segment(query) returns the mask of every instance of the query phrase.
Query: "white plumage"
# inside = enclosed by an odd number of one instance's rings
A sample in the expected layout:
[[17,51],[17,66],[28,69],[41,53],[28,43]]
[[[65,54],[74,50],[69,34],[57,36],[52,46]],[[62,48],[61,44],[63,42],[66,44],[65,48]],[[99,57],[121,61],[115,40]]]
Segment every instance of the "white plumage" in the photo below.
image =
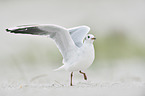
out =
[[63,65],[59,68],[56,70],[64,69],[67,71],[71,72],[71,84],[70,84],[72,87],[72,81],[73,71],[78,71],[82,74],[84,75],[84,79],[87,80],[86,74],[83,72],[80,71],[86,69],[93,63],[94,59],[94,49],[93,42],[95,39],[93,35],[88,33],[90,30],[91,29],[87,26],[81,26],[68,29],[65,28],[57,25],[49,24],[40,24],[38,25],[26,25],[10,28],[6,29],[6,31],[13,33],[25,34],[40,35],[44,35],[48,36],[53,39],[56,43],[57,46],[63,57]]

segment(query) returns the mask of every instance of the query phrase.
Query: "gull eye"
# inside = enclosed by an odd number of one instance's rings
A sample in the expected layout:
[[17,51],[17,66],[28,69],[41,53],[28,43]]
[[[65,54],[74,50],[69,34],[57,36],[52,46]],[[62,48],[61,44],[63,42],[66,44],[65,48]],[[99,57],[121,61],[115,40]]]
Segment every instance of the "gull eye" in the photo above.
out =
[[90,36],[87,37],[90,38]]

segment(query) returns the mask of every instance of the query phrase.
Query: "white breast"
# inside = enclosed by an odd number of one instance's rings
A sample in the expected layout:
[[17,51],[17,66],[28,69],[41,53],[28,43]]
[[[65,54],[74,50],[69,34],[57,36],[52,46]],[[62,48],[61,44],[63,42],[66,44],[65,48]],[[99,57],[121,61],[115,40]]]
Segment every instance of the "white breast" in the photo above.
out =
[[82,47],[75,52],[74,51],[73,58],[71,58],[67,61],[69,62],[65,62],[65,70],[72,72],[73,71],[77,71],[86,69],[93,63],[94,59],[94,48],[93,44],[84,44]]

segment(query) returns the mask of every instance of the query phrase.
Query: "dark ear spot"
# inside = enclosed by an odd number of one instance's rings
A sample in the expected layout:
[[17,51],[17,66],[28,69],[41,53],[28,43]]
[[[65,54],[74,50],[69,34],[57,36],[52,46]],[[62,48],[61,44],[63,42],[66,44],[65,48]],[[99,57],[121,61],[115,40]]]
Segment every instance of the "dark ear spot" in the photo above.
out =
[[87,37],[90,38],[90,36]]

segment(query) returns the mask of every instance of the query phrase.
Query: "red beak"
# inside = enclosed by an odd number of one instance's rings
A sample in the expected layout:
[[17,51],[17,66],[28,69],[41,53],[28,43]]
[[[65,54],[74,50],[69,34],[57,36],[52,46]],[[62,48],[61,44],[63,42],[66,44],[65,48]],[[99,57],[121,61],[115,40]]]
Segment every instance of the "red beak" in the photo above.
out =
[[91,38],[92,40],[96,40],[96,38]]

